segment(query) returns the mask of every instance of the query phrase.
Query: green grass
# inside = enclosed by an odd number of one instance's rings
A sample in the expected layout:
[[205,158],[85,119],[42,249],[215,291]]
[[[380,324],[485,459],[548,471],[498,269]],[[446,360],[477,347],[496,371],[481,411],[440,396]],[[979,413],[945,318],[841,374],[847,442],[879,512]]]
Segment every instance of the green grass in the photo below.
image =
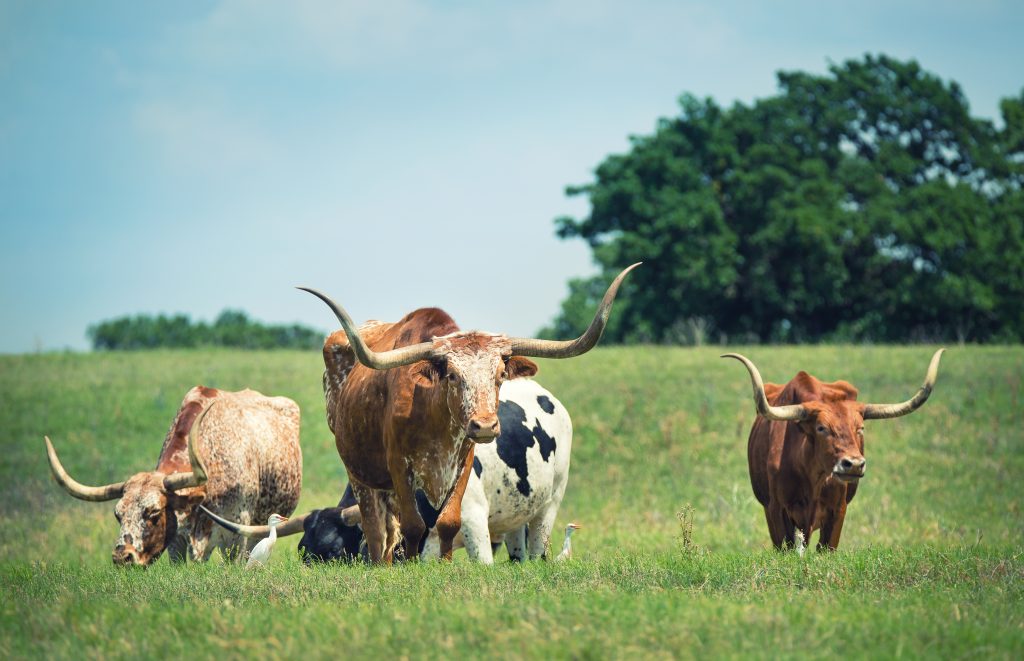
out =
[[[164,559],[147,571],[115,570],[108,557],[117,531],[110,504],[85,503],[68,498],[49,477],[41,438],[48,433],[71,474],[83,482],[110,482],[153,467],[164,435],[184,392],[196,383],[231,389],[246,387],[294,398],[303,409],[304,490],[299,510],[336,503],[345,477],[324,419],[318,353],[211,351],[0,357],[0,430],[5,456],[0,465],[0,596],[0,657],[254,656],[463,655],[586,657],[796,657],[951,657],[1020,658],[1024,655],[1024,434],[1020,420],[1024,350],[1018,347],[964,347],[946,352],[933,398],[911,417],[868,423],[866,452],[870,470],[850,508],[839,553],[799,556],[770,551],[762,511],[750,493],[744,446],[754,412],[746,373],[738,363],[717,359],[718,349],[604,348],[572,361],[544,361],[537,379],[564,401],[576,428],[570,486],[558,521],[585,525],[574,538],[574,561],[544,564],[472,566],[459,551],[455,562],[383,568],[333,566],[306,569],[291,552],[295,541],[282,542],[269,569],[256,573],[226,564],[172,566]],[[757,362],[767,380],[784,381],[802,368],[824,379],[846,378],[860,388],[862,401],[904,400],[920,384],[933,347],[822,347],[740,348]],[[693,545],[683,545],[677,512],[692,507]]]

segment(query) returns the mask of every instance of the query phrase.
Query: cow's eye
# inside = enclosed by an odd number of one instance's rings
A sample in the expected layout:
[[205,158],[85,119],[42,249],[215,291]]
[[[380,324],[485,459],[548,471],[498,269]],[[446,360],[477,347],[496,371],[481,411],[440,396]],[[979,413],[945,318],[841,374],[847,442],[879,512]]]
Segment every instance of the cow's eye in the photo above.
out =
[[456,374],[454,372],[450,372],[445,375],[445,378],[450,382],[456,382],[458,378]]
[[864,428],[862,427],[857,429],[857,434],[861,436],[863,436],[864,432]]
[[117,511],[115,509],[114,513],[115,519],[120,523],[122,519],[122,515]]
[[824,425],[818,425],[816,429],[816,431],[820,434],[826,434],[828,430],[827,429]]

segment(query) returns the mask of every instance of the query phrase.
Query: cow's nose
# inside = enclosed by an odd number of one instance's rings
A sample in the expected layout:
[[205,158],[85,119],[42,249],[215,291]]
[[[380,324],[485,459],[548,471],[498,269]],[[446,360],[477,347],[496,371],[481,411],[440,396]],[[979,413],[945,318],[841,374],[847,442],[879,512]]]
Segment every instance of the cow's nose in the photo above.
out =
[[497,416],[490,416],[485,418],[474,418],[470,422],[467,429],[467,436],[473,440],[487,441],[492,440],[500,434],[500,423]]
[[841,472],[848,473],[863,473],[866,465],[866,459],[862,457],[858,458],[850,457],[845,457],[840,460],[839,465]]
[[117,545],[113,551],[112,558],[114,564],[120,566],[135,564],[139,563],[138,555],[134,547],[127,547],[124,545]]

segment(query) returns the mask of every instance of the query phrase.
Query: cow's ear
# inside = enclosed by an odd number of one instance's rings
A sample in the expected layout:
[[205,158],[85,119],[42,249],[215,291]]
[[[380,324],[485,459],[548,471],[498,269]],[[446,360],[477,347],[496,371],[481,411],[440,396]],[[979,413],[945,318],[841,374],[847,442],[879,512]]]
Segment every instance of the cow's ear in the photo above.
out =
[[534,362],[526,358],[519,356],[513,356],[506,362],[506,379],[513,379],[523,377],[532,377],[538,372],[538,366]]
[[439,381],[443,374],[442,370],[444,364],[437,361],[424,361],[421,366],[414,368],[413,377],[414,375],[414,382],[417,387],[430,388]]
[[174,492],[171,493],[171,504],[175,510],[182,511],[190,511],[195,508],[205,500],[205,493],[201,491],[195,491],[190,494],[181,494]]

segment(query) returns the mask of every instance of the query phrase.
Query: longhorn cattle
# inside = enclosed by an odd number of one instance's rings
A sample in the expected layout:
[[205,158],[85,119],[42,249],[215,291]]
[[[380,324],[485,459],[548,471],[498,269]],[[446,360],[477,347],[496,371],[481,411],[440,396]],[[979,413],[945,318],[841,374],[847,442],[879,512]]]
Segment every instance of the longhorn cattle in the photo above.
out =
[[194,509],[201,501],[245,523],[252,520],[266,521],[272,512],[292,513],[300,497],[302,463],[299,442],[299,409],[295,402],[283,397],[268,397],[251,390],[231,392],[196,386],[187,393],[167,434],[155,470],[134,474],[128,480],[100,487],[84,486],[70,477],[61,464],[49,438],[44,438],[53,478],[73,497],[89,501],[119,500],[113,509],[121,529],[111,557],[115,565],[151,565],[166,549],[173,563],[189,558],[207,560],[216,547],[230,554],[245,547],[246,539],[218,528],[214,531],[211,520]]
[[825,383],[802,371],[785,385],[765,384],[753,362],[738,353],[721,356],[737,359],[745,365],[750,375],[757,414],[748,441],[748,464],[754,495],[764,508],[771,540],[776,548],[794,547],[798,528],[806,544],[814,530],[820,530],[817,550],[835,550],[838,546],[848,504],[856,493],[859,481],[865,475],[864,438],[864,420],[900,417],[913,412],[928,399],[934,386],[943,349],[939,349],[932,357],[923,385],[911,399],[898,404],[865,404],[857,401],[858,390],[846,381]]
[[622,271],[608,289],[589,328],[576,340],[562,341],[517,338],[474,331],[461,332],[451,317],[437,307],[416,310],[395,323],[370,322],[357,329],[348,314],[325,294],[306,288],[330,307],[343,328],[327,338],[323,352],[325,363],[324,383],[328,424],[335,436],[338,452],[347,470],[360,511],[371,561],[390,563],[399,536],[394,524],[397,515],[409,557],[416,557],[426,526],[417,506],[417,493],[436,511],[440,556],[450,559],[453,539],[461,527],[461,502],[473,466],[473,444],[491,442],[499,435],[498,392],[503,380],[535,375],[538,367],[526,357],[570,358],[591,350],[603,333],[617,290],[632,266]]
[[[453,541],[453,548],[465,547],[470,559],[487,564],[493,563],[493,553],[504,539],[512,560],[540,557],[546,553],[550,534],[567,485],[572,438],[571,420],[563,405],[549,392],[531,379],[516,379],[502,383],[498,410],[501,432],[494,443],[476,446],[473,466],[462,502],[462,528]],[[306,563],[336,560],[351,561],[358,558],[363,538],[356,501],[350,484],[337,507],[314,510],[304,516],[303,535],[298,547]],[[430,532],[421,551],[424,557],[438,557],[440,543],[435,524],[438,513],[419,491],[418,510]],[[257,538],[269,534],[268,526],[242,526],[215,516],[216,521],[234,532]]]

